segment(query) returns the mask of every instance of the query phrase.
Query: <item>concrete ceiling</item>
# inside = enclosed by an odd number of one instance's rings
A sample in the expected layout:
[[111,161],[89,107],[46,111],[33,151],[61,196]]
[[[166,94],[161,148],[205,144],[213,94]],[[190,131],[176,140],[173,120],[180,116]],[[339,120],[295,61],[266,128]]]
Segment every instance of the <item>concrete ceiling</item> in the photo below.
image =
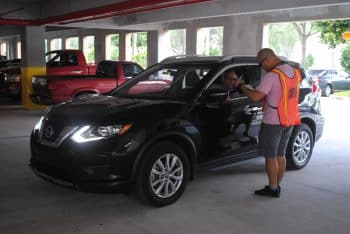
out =
[[[266,22],[278,20],[282,21],[295,20],[305,20],[335,18],[344,18],[349,17],[350,7],[350,0],[291,0],[287,1],[273,0],[213,0],[205,3],[198,3],[185,6],[179,6],[157,10],[106,18],[97,20],[92,20],[79,22],[79,18],[75,23],[64,24],[58,26],[70,27],[105,28],[114,29],[140,29],[147,30],[168,27],[177,22],[187,20],[212,18],[232,15],[251,14],[255,14],[263,17]],[[60,16],[74,12],[82,11],[113,4],[125,2],[125,0],[97,0],[93,1],[79,0],[26,0],[8,1],[1,1],[0,14],[0,18],[26,20],[34,20],[46,18],[52,16]],[[50,26],[58,25],[54,23]],[[176,2],[181,0],[172,0]],[[185,2],[186,0],[180,1]]]

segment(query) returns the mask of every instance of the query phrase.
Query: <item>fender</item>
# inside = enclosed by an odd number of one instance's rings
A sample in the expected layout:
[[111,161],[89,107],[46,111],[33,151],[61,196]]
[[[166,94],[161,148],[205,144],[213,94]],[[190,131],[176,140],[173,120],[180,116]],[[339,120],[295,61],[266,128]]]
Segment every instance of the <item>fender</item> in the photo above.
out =
[[155,143],[163,140],[167,141],[166,140],[172,137],[181,137],[184,141],[188,143],[191,148],[191,155],[187,155],[189,156],[190,164],[190,179],[193,179],[195,175],[195,172],[197,168],[198,151],[197,147],[198,148],[195,143],[189,136],[182,132],[176,131],[170,131],[158,135],[145,143],[137,155],[132,169],[132,173],[131,178],[134,183],[135,180],[137,175],[137,171],[140,163],[146,151]]
[[100,93],[98,90],[85,87],[81,88],[78,89],[73,91],[72,97],[75,97],[78,93],[85,92],[92,92],[97,94],[101,94]]

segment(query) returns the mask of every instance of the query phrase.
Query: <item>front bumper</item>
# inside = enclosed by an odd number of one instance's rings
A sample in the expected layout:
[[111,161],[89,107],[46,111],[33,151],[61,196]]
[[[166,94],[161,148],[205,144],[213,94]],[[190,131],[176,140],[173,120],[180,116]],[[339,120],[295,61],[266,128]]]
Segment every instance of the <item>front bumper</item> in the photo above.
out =
[[[120,150],[120,144],[108,141],[104,142],[100,141],[84,143],[79,145],[68,138],[58,147],[48,146],[39,141],[37,133],[33,133],[31,137],[31,153],[30,166],[35,173],[41,177],[52,182],[60,185],[82,189],[84,190],[107,189],[118,187],[129,183],[130,181],[132,168],[136,153],[132,150]],[[118,142],[123,144],[125,140]]]
[[53,105],[52,98],[49,96],[44,96],[37,94],[33,93],[35,94],[30,94],[30,98],[32,102],[37,104],[44,105],[48,106]]
[[7,95],[12,96],[20,96],[21,94],[21,88],[20,83],[7,83],[6,88]]

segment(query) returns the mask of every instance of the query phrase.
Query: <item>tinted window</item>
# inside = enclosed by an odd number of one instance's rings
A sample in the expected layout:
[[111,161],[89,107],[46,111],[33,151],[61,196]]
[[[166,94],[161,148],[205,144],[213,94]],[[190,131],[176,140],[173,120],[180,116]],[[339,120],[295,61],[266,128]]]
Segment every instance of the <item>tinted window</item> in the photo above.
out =
[[317,76],[321,73],[325,71],[323,70],[309,70],[308,73],[312,76]]
[[78,61],[77,56],[75,53],[50,53],[46,55],[46,60],[50,60],[46,64],[50,67],[59,67],[70,66],[74,66],[78,65]]
[[135,79],[123,86],[114,93],[115,95],[131,97],[141,97],[165,99],[180,99],[187,98],[190,96],[194,96],[202,83],[202,80],[212,67],[208,65],[196,64],[193,65],[189,64],[182,64],[180,65],[155,66],[143,73]]
[[116,78],[117,76],[117,63],[112,61],[101,61],[98,65],[98,67],[96,73],[96,77],[105,78]]
[[124,77],[127,78],[131,78],[138,74],[142,71],[144,70],[139,66],[134,64],[123,64],[122,67],[123,67]]

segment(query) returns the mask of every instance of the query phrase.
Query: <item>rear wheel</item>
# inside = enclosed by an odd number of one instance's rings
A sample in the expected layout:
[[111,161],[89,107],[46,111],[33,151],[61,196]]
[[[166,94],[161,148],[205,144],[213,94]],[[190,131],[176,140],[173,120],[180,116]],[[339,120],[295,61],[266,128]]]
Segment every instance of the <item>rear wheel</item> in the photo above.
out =
[[181,196],[185,189],[189,176],[189,162],[187,157],[183,150],[177,145],[170,142],[160,142],[153,146],[146,154],[141,162],[138,172],[137,182],[136,185],[137,193],[141,200],[159,207],[168,205],[174,202]]
[[308,125],[307,125],[303,123],[300,125],[295,127],[292,134],[291,138],[290,138],[287,150],[287,168],[296,170],[305,167],[308,163],[311,157],[314,144],[313,135],[311,130]]

